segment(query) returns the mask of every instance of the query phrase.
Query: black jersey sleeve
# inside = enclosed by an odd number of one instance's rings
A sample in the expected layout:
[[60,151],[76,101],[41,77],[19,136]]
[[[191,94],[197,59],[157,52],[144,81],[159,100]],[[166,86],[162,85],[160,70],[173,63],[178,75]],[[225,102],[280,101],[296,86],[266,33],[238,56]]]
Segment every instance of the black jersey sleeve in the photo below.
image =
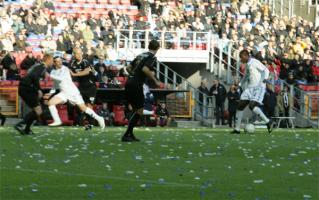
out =
[[44,65],[41,65],[37,67],[34,72],[33,77],[33,84],[34,84],[36,89],[38,90],[42,89],[40,87],[40,80],[45,78],[45,74],[46,68],[45,69]]
[[146,66],[147,67],[152,71],[154,71],[154,66],[156,62],[156,57],[154,56],[149,56],[145,62],[143,67]]

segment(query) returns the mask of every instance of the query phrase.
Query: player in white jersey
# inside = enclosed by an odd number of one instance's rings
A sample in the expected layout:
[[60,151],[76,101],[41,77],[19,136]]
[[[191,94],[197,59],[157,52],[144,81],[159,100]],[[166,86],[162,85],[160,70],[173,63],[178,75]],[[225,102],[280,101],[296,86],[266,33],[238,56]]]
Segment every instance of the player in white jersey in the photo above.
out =
[[53,96],[48,102],[49,109],[51,114],[54,121],[53,123],[49,124],[49,126],[58,126],[62,124],[61,120],[56,109],[56,105],[65,103],[68,101],[72,104],[77,105],[82,112],[84,112],[93,118],[98,121],[100,127],[103,129],[105,128],[105,123],[103,117],[98,115],[90,108],[86,106],[82,97],[78,89],[74,83],[73,83],[69,69],[67,67],[63,66],[62,61],[60,57],[55,57],[54,60],[55,69],[53,69],[49,75],[54,81],[54,87],[46,97],[48,99],[54,94],[56,89],[59,89],[61,92]]
[[271,119],[268,119],[263,112],[259,107],[263,101],[266,89],[266,82],[269,77],[269,72],[268,68],[259,61],[255,59],[250,57],[248,50],[242,50],[240,53],[241,62],[246,64],[246,73],[242,83],[246,83],[247,87],[242,94],[237,108],[236,117],[237,119],[235,129],[230,133],[236,134],[240,134],[240,127],[243,115],[243,112],[248,104],[252,112],[256,113],[257,115],[261,117],[265,124],[267,125],[268,131],[270,134],[272,131],[272,123]]

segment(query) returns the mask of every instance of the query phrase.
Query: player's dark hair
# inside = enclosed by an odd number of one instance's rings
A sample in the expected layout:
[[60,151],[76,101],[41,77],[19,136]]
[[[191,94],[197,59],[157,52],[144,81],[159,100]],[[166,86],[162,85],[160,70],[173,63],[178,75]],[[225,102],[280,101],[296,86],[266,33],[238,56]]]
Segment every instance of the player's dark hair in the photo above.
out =
[[241,51],[239,55],[240,55],[240,57],[244,55],[245,55],[249,56],[249,51],[246,49],[245,49]]
[[157,51],[160,47],[160,46],[159,42],[155,40],[151,40],[149,43],[149,47],[148,45],[149,50]]

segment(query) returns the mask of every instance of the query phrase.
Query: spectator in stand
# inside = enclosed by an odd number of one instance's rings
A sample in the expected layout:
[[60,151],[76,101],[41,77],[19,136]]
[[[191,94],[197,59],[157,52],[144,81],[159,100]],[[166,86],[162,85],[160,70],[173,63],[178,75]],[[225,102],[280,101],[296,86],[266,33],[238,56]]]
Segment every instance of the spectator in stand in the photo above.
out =
[[113,80],[114,77],[116,77],[116,75],[114,71],[112,69],[111,65],[107,65],[106,67],[105,74],[108,78],[109,80]]
[[64,39],[63,35],[60,34],[58,37],[58,40],[56,42],[56,49],[57,51],[66,52],[70,49],[69,45],[70,45],[68,41]]
[[166,104],[164,103],[160,103],[162,104],[159,104],[156,110],[157,120],[157,124],[158,126],[162,126],[162,127],[166,125],[167,126],[169,126],[171,122],[171,118],[169,113],[166,107]]
[[12,64],[16,65],[16,60],[14,56],[13,57],[13,53],[12,51],[10,52],[6,51],[6,53],[1,62],[1,66],[2,64],[4,69],[9,70],[11,66],[12,65],[14,65]]
[[103,117],[107,125],[113,126],[114,124],[113,125],[114,119],[114,113],[110,111],[110,109],[108,107],[108,103],[104,102],[103,104],[102,102],[102,106],[97,112],[97,114],[102,117]]
[[4,66],[0,64],[0,81],[5,80],[6,80],[6,70],[2,67]]
[[82,32],[83,39],[86,44],[90,43],[94,38],[94,35],[89,25],[86,25],[84,30]]
[[289,114],[292,104],[293,104],[293,100],[291,95],[289,91],[289,87],[287,86],[285,86],[283,91],[281,91],[277,98],[277,102],[278,108],[279,116],[289,117],[291,115]]
[[14,51],[24,51],[27,45],[26,43],[26,39],[24,35],[23,34],[19,34],[18,37],[15,42],[14,47]]
[[267,83],[266,90],[263,102],[264,106],[263,105],[265,115],[270,119],[273,117],[275,117],[275,110],[277,102],[277,100],[276,93],[273,91],[272,86],[270,83]]
[[116,61],[118,59],[118,55],[115,49],[113,48],[112,43],[108,43],[107,47],[106,48],[106,52],[108,57],[106,58],[111,61]]
[[[277,104],[278,112],[280,117],[290,117],[290,112],[291,108],[293,105],[293,98],[290,93],[289,91],[289,87],[288,86],[284,86],[283,92],[282,90],[277,97]],[[287,123],[289,123],[288,119],[286,122]]]
[[102,76],[101,81],[99,85],[99,88],[108,88],[108,86],[109,80],[107,76]]
[[118,80],[116,76],[115,76],[110,80],[109,78],[108,87],[111,88],[120,88],[121,86],[121,84]]
[[5,114],[4,116],[1,112],[2,108],[0,106],[0,114],[1,126],[4,126],[6,119]]
[[37,63],[37,59],[33,56],[32,52],[28,52],[27,56],[24,58],[20,65],[20,68],[24,70],[27,70],[36,63]]
[[[107,78],[105,71],[105,67],[103,65],[99,65],[97,71],[98,75],[97,73],[97,81],[99,82],[103,82],[102,79],[105,75]],[[95,69],[97,67],[95,64]]]
[[[208,107],[204,108],[204,105],[208,106],[209,101],[207,97],[208,97],[210,93],[207,87],[207,80],[205,79],[201,81],[201,84],[199,88],[197,89],[202,93],[199,93],[199,97],[198,102],[200,110],[200,113],[202,113],[204,117],[207,117],[208,113]],[[206,94],[206,98],[205,96]]]
[[228,123],[230,128],[233,128],[233,121],[235,125],[236,115],[236,111],[237,107],[239,98],[240,100],[240,95],[237,90],[237,86],[236,85],[232,85],[227,95],[228,101],[228,113],[229,111],[228,119]]
[[227,92],[225,86],[220,83],[217,79],[213,81],[213,84],[209,92],[210,96],[214,96],[215,98],[215,105],[216,111],[215,109],[216,117],[216,124],[219,125],[220,125],[220,121],[222,125],[225,125],[224,114],[224,106],[227,95]]
[[20,72],[16,65],[17,64],[11,64],[10,68],[7,70],[7,75],[6,73],[7,79],[8,80],[20,80],[20,74],[19,74]]
[[52,38],[52,36],[46,36],[45,40],[42,41],[40,45],[44,52],[55,52],[57,48],[57,44]]
[[94,54],[101,59],[106,59],[108,58],[107,49],[105,45],[104,46],[104,42],[100,40],[94,51]]

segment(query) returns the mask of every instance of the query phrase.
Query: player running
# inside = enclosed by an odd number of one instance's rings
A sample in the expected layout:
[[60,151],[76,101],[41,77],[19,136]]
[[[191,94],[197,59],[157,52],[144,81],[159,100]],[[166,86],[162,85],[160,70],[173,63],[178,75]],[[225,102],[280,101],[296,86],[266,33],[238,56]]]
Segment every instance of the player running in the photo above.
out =
[[127,142],[140,141],[133,135],[133,130],[136,125],[143,114],[144,102],[143,84],[144,84],[147,78],[152,81],[158,86],[160,86],[160,82],[157,80],[152,72],[153,70],[153,64],[157,61],[155,56],[160,46],[156,40],[152,40],[149,44],[149,51],[141,54],[137,56],[127,68],[127,70],[131,75],[125,86],[125,90],[126,96],[128,103],[132,105],[133,109],[133,113],[129,121],[128,127],[125,133],[122,137],[122,142]]
[[[86,106],[92,108],[94,103],[97,90],[94,74],[94,69],[87,60],[83,58],[83,53],[81,49],[79,48],[74,48],[73,51],[74,58],[71,62],[70,68],[72,77],[75,77],[79,84],[79,90],[82,97],[86,105]],[[89,124],[86,128],[89,129],[92,127],[92,118],[88,118]],[[82,113],[80,118],[82,119],[83,117],[83,113]]]
[[[25,135],[34,134],[30,128],[32,124],[36,119],[41,120],[42,110],[40,103],[40,99],[42,98],[43,94],[40,87],[40,79],[45,78],[46,70],[49,66],[50,68],[53,63],[53,57],[48,54],[44,54],[42,63],[33,65],[28,71],[25,77],[20,80],[19,85],[18,92],[19,90],[19,95],[23,100],[26,104],[26,105],[32,109],[29,113],[25,115],[22,121],[15,125],[15,128],[20,134]],[[23,128],[24,124],[26,126]]]
[[86,106],[82,97],[77,87],[73,82],[71,77],[70,70],[62,64],[62,59],[59,57],[54,57],[54,63],[55,69],[53,69],[49,75],[54,81],[54,87],[47,96],[48,99],[54,94],[56,89],[59,89],[61,92],[53,96],[48,102],[48,106],[52,117],[54,121],[53,123],[49,124],[49,126],[60,126],[62,123],[55,105],[66,103],[68,101],[72,104],[78,106],[80,110],[96,120],[97,120],[101,129],[105,129],[105,123],[103,117],[98,116],[92,109]]
[[247,82],[248,85],[242,94],[237,108],[236,118],[237,118],[235,129],[230,133],[235,134],[240,134],[240,127],[243,116],[243,111],[248,104],[252,112],[256,113],[263,121],[267,126],[269,134],[272,132],[272,123],[271,119],[268,119],[259,107],[262,104],[265,93],[266,87],[266,82],[269,77],[269,72],[268,68],[259,61],[255,59],[250,57],[248,50],[242,50],[240,53],[241,62],[246,64],[246,73],[244,79],[240,82],[245,83]]

